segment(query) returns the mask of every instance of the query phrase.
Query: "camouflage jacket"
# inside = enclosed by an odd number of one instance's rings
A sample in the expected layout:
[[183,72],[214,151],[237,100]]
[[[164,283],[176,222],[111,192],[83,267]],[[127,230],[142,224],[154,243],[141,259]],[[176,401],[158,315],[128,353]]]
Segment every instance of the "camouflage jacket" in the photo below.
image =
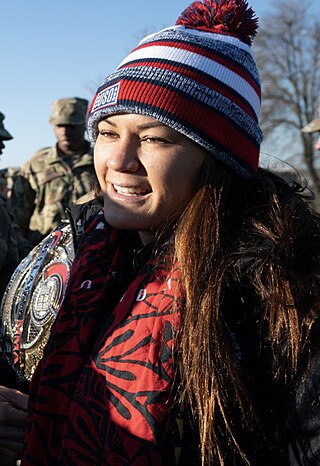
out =
[[29,241],[30,249],[40,242],[44,237],[60,224],[61,220],[66,218],[65,211],[72,203],[76,203],[79,198],[91,191],[95,187],[96,179],[93,163],[93,154],[88,142],[86,153],[67,157],[60,154],[56,146],[44,148],[39,151],[21,167],[20,173],[15,180],[10,201],[10,208],[21,235]]
[[6,206],[5,202],[0,196],[0,303],[7,284],[11,276],[19,262],[18,248],[10,218]]
[[19,172],[19,167],[7,167],[0,170],[0,195],[6,199],[11,198],[12,188],[16,177]]

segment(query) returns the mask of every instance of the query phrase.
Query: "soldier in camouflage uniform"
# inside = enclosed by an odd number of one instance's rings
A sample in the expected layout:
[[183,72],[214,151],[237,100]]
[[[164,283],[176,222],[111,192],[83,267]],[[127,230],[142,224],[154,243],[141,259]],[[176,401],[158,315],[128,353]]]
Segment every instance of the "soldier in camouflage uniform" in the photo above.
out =
[[[19,261],[17,242],[16,241],[11,221],[7,208],[6,201],[6,197],[0,194],[0,302],[1,302],[4,291],[9,280]],[[3,122],[4,116],[0,111],[0,154],[2,153],[2,149],[5,147],[3,142],[12,139],[11,135],[5,128]]]
[[84,137],[85,127],[85,120],[88,102],[84,99],[76,98],[65,98],[54,101],[52,107],[52,114],[49,121],[54,127],[57,143],[54,147],[46,147],[40,150],[28,161],[22,166],[14,184],[10,204],[14,218],[20,229],[20,234],[29,241],[29,250],[37,244],[50,232],[60,224],[62,219],[66,218],[66,209],[72,203],[76,203],[79,198],[93,190],[96,183],[96,176],[94,170],[92,149]]

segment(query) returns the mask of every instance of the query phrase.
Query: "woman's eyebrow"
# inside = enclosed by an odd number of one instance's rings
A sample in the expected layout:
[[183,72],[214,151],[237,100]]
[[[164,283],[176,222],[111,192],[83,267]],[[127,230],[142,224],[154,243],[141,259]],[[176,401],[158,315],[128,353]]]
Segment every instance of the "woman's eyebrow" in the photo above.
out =
[[[137,129],[140,130],[152,128],[157,127],[166,127],[168,126],[158,121],[150,121],[152,122],[145,123],[138,125],[137,124]],[[108,117],[107,117],[101,120],[101,122],[105,122],[115,127],[119,126],[115,123],[117,122],[112,121],[112,116]]]
[[137,128],[141,130],[142,129],[147,129],[157,127],[166,127],[168,126],[158,121],[153,121],[155,122],[151,122],[143,124],[137,126]]
[[99,123],[105,122],[115,127],[117,126],[116,123],[109,119],[109,117],[107,117],[99,121]]

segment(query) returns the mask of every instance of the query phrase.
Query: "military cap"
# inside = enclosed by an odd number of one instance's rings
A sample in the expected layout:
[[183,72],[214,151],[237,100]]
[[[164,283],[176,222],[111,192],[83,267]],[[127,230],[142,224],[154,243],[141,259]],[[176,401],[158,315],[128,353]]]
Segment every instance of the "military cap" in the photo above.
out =
[[307,133],[317,132],[320,131],[320,106],[319,104],[318,110],[318,114],[319,118],[317,118],[309,122],[301,131]]
[[77,125],[81,124],[85,122],[87,109],[88,105],[88,101],[85,99],[74,97],[76,98],[64,98],[56,100],[52,103],[52,113],[49,120],[49,123],[55,125]]
[[9,140],[13,139],[12,135],[6,130],[4,126],[3,121],[5,117],[3,113],[0,112],[0,139],[5,140]]

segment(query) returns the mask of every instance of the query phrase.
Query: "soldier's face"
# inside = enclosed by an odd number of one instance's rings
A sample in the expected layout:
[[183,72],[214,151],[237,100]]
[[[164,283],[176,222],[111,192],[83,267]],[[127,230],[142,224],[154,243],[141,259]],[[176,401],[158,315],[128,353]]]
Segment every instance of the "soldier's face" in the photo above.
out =
[[54,129],[57,140],[58,146],[61,151],[66,154],[71,154],[76,152],[82,149],[84,142],[84,134],[85,128],[84,123],[80,125],[55,125]]

